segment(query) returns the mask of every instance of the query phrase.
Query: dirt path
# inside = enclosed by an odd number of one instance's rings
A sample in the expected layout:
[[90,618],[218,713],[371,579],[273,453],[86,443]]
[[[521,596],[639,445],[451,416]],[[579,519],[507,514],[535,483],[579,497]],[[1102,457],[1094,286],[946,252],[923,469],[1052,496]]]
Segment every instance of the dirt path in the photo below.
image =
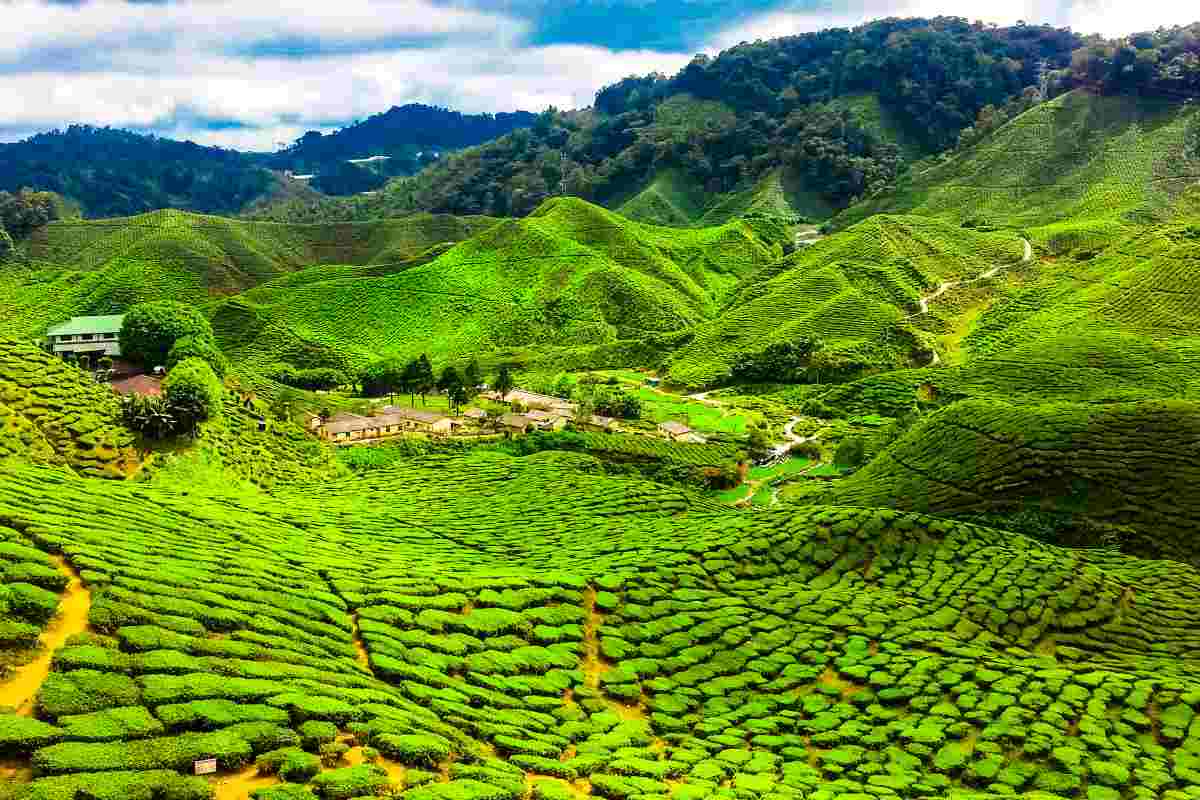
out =
[[[967,286],[980,281],[993,278],[1009,265],[1003,264],[993,266],[975,278],[967,281],[947,282],[942,282],[932,294],[923,296],[919,299],[919,311],[906,319],[912,319],[927,314],[929,309],[929,303],[945,294],[950,289],[962,286]],[[1033,260],[1033,251],[1031,243],[1022,236],[1021,240],[1024,247],[1023,257],[1020,263],[1027,263]],[[941,363],[935,351],[935,356],[931,364]]]
[[76,570],[62,556],[54,556],[53,559],[59,571],[68,577],[68,584],[60,601],[55,617],[41,635],[41,651],[36,659],[16,669],[15,675],[0,685],[0,706],[14,707],[19,715],[32,716],[34,709],[34,702],[38,691],[51,670],[51,663],[54,655],[72,635],[86,631],[91,603],[91,593],[83,584]]

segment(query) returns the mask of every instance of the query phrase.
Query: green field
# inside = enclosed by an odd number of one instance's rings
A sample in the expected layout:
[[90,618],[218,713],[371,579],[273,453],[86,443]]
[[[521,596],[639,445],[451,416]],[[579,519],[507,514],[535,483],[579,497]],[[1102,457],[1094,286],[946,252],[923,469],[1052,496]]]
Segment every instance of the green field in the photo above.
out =
[[[575,198],[552,198],[523,219],[416,217],[356,224],[282,225],[161,212],[129,220],[54,223],[39,230],[0,271],[0,800],[327,800],[388,795],[414,800],[995,800],[1197,800],[1200,788],[1200,216],[1195,105],[1074,91],[1033,107],[970,145],[918,161],[898,187],[843,212],[818,242],[797,245],[786,219],[818,215],[782,169],[740,197],[707,195],[672,168],[646,170],[647,183],[614,212]],[[504,366],[522,388],[566,394],[590,381],[641,400],[617,433],[563,432],[403,438],[337,451],[298,423],[320,410],[367,412],[357,370],[381,358],[424,355],[437,373],[478,359],[489,384]],[[123,426],[118,399],[93,376],[32,344],[49,323],[90,311],[118,312],[149,296],[198,306],[231,364],[221,411],[191,436],[149,441]],[[278,363],[346,370],[348,382],[327,393],[291,392],[271,378]],[[718,102],[676,97],[659,105],[662,124],[693,132],[732,113]],[[917,157],[925,156],[872,94],[837,101]],[[709,442],[669,442],[655,426],[685,421]],[[434,392],[420,408],[450,413],[449,398]],[[216,776],[194,776],[195,762],[214,758]]]

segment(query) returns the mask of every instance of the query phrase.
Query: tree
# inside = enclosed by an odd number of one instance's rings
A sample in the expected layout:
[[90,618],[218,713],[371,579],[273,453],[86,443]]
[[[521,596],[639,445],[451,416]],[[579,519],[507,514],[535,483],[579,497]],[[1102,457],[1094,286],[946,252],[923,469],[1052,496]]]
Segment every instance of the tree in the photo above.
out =
[[766,430],[759,426],[751,424],[748,428],[748,438],[746,452],[750,459],[755,462],[761,462],[767,459],[771,453],[770,441]]
[[195,435],[201,423],[219,416],[222,411],[224,388],[208,363],[198,358],[190,358],[181,362],[170,371],[163,383],[163,391],[172,415],[176,419],[178,432]]
[[457,414],[461,408],[469,399],[467,388],[462,383],[456,383],[448,387],[447,391],[448,401],[452,410]]
[[838,446],[835,452],[833,462],[835,466],[843,468],[857,468],[865,462],[865,440],[859,436],[852,436],[843,440]]
[[499,372],[494,384],[494,389],[502,398],[510,392],[514,387],[514,383],[510,373],[509,367],[505,365],[500,367]]
[[290,420],[302,396],[296,390],[286,386],[273,399],[269,409],[271,415],[280,422],[286,422]]
[[172,369],[179,363],[190,358],[198,358],[208,363],[218,377],[223,379],[228,369],[228,361],[212,339],[194,335],[189,335],[176,340],[167,355],[166,364],[168,370]]
[[385,395],[391,396],[398,392],[404,391],[407,368],[398,358],[387,358],[373,362],[364,369],[360,377],[363,394],[368,397],[379,397]]
[[162,396],[148,396],[136,394],[130,394],[122,398],[122,419],[126,426],[152,439],[159,440],[171,435],[175,430],[177,422],[171,412],[166,398]]
[[462,386],[462,381],[456,369],[452,366],[446,366],[436,384],[437,389],[447,393],[452,386]]
[[425,405],[426,399],[426,395],[435,387],[436,383],[433,370],[430,362],[424,353],[416,360],[416,367],[414,373],[414,384],[416,392],[421,396],[422,405]]
[[467,366],[464,372],[463,379],[463,384],[467,391],[469,396],[474,396],[482,382],[482,377],[480,367],[478,360],[473,358]]
[[144,303],[133,306],[125,315],[119,337],[122,357],[140,362],[147,368],[166,365],[171,348],[182,338],[191,337],[211,342],[213,338],[212,329],[207,319],[194,308],[175,301],[165,300]]
[[4,260],[13,252],[14,244],[12,239],[3,226],[0,226],[0,261]]

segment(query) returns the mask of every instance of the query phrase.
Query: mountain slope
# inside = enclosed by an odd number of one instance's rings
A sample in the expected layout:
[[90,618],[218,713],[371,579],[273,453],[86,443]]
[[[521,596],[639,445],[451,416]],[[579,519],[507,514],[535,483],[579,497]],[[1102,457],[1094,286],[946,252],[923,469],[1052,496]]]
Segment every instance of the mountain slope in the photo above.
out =
[[681,330],[710,316],[739,279],[772,262],[780,254],[780,243],[739,222],[689,232],[638,224],[577,199],[552,200],[524,220],[507,220],[463,242],[433,260],[390,275],[321,267],[263,285],[213,308],[213,324],[224,347],[238,362],[265,363],[292,358],[309,343],[340,353],[340,357],[356,365],[382,355],[414,356],[425,351],[436,361],[500,349],[548,348],[599,344]]
[[1122,95],[1102,96],[1081,88],[1027,111],[977,144],[928,169],[907,176],[893,189],[847,210],[837,220],[844,226],[877,213],[909,213],[936,216],[959,222],[973,220],[1037,228],[1070,221],[1065,230],[1046,228],[1046,239],[1070,238],[1071,232],[1169,219],[1180,213],[1180,201],[1200,184],[1200,152],[1192,147],[1190,137],[1200,123],[1200,109],[1177,100]]
[[0,285],[6,289],[0,304],[6,311],[2,329],[16,336],[37,336],[51,323],[78,314],[118,312],[141,300],[169,298],[200,305],[217,296],[232,294],[311,265],[325,263],[376,265],[377,270],[400,269],[434,245],[459,241],[495,223],[492,219],[424,215],[366,223],[299,225],[252,222],[166,210],[124,219],[54,222],[35,231],[26,245],[29,264],[11,262],[0,266]]
[[1012,234],[974,232],[926,218],[877,216],[800,251],[743,281],[718,318],[697,328],[693,340],[670,358],[668,373],[672,380],[689,385],[704,385],[723,379],[738,360],[775,342],[785,342],[802,336],[819,338],[831,349],[858,353],[855,357],[894,367],[911,361],[915,344],[907,320],[920,311],[921,296],[943,282],[973,279],[993,268],[1018,263],[1024,251],[1020,239]]

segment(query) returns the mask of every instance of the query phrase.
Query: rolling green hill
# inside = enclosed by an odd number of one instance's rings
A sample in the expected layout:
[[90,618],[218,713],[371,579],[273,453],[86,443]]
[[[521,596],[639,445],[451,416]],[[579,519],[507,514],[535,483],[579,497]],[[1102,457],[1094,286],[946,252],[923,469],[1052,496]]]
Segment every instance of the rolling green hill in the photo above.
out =
[[340,361],[358,365],[385,354],[412,357],[426,351],[437,362],[495,350],[596,345],[680,330],[710,317],[739,280],[779,258],[781,244],[741,221],[717,227],[687,231],[638,224],[577,199],[552,200],[525,219],[503,221],[428,262],[391,275],[344,268],[313,268],[261,286],[212,307],[213,324],[221,343],[236,363],[255,364],[304,359],[303,353],[314,348],[337,353]]
[[165,210],[135,217],[108,220],[58,221],[35,230],[27,244],[28,263],[8,262],[0,265],[4,333],[26,337],[39,336],[50,324],[77,314],[118,312],[140,301],[167,298],[202,305],[217,297],[233,294],[317,263],[372,265],[381,270],[404,268],[432,246],[459,241],[494,224],[493,219],[424,215],[367,223],[300,225],[252,222]]
[[744,280],[718,317],[696,329],[694,339],[671,357],[667,373],[676,382],[701,386],[721,379],[740,356],[761,350],[768,344],[801,336],[820,337],[831,350],[872,349],[878,364],[894,367],[912,361],[907,350],[915,344],[908,318],[920,311],[920,298],[945,281],[971,280],[996,267],[1017,264],[1024,250],[1016,234],[976,232],[926,218],[878,216],[801,250]]
[[1182,211],[1195,212],[1194,186],[1200,179],[1200,153],[1189,146],[1189,135],[1200,113],[1193,105],[1176,100],[1124,95],[1099,95],[1080,88],[1031,109],[978,143],[930,168],[912,172],[893,189],[845,211],[837,223],[847,225],[877,213],[908,213],[940,217],[957,222],[972,220],[1044,230],[1039,237],[1052,242],[1076,230],[1126,226],[1173,219]]

